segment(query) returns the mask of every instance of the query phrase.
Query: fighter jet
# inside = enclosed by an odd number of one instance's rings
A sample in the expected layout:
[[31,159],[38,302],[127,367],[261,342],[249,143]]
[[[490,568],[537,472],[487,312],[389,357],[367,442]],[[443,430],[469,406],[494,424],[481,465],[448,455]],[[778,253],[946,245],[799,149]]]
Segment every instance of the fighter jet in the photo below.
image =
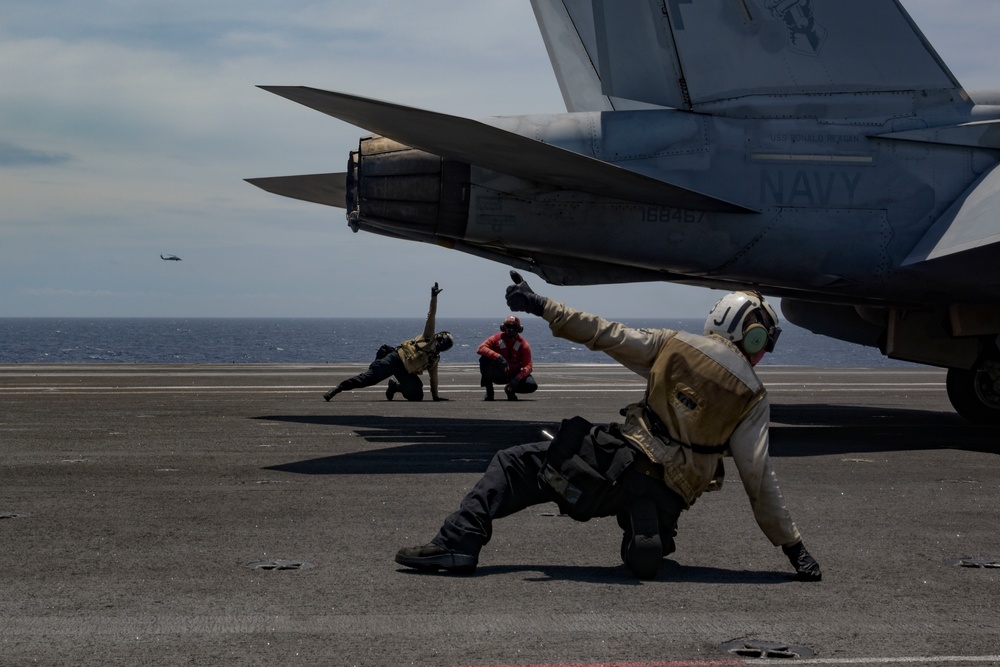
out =
[[347,172],[247,180],[276,194],[347,209],[348,227],[400,239],[432,243],[536,273],[549,283],[566,285],[666,281],[723,289],[754,288],[779,299],[786,319],[819,334],[877,348],[892,358],[947,368],[948,394],[958,413],[975,422],[1000,423],[1000,168],[1000,99],[966,92],[897,0],[530,0],[569,113],[491,118],[477,121],[311,87],[261,86],[266,90],[372,132],[349,155]]
[[162,260],[173,261],[182,261],[181,258],[175,255],[169,255],[165,256],[161,254],[160,256]]

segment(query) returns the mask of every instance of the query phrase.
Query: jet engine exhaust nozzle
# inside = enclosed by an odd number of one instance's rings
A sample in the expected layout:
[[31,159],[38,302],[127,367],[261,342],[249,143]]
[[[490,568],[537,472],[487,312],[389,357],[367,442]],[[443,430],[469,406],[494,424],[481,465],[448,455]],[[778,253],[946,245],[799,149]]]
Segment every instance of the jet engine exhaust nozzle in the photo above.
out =
[[372,136],[361,139],[358,151],[351,153],[348,166],[346,203],[349,226],[356,232],[360,222],[385,231],[412,234],[442,236],[458,239],[464,238],[469,212],[469,165],[437,156],[379,136]]

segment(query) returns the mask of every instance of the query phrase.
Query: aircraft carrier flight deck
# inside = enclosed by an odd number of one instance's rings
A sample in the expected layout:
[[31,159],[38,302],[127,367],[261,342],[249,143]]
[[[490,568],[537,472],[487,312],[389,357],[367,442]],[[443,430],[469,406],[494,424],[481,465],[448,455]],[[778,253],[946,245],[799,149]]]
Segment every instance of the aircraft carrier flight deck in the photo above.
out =
[[398,547],[428,542],[499,448],[533,440],[575,414],[597,423],[618,420],[619,408],[642,397],[644,382],[618,365],[537,365],[538,392],[515,402],[484,402],[475,365],[441,365],[441,402],[385,401],[383,385],[322,400],[323,391],[363,368],[359,365],[0,365],[1,437],[0,529],[4,550],[0,665],[214,664],[305,664],[439,667],[765,664],[786,649],[792,663],[823,665],[1000,664],[1000,471],[996,431],[966,424],[949,407],[942,370],[913,367],[867,369],[771,367],[758,369],[772,400],[772,455],[782,491],[807,545],[825,571],[822,583],[794,583],[787,560],[760,534],[732,464],[722,492],[707,494],[681,516],[676,551],[653,582],[632,579],[619,560],[620,530],[613,518],[576,523],[547,504],[498,521],[474,576],[428,575],[405,569],[392,560]]

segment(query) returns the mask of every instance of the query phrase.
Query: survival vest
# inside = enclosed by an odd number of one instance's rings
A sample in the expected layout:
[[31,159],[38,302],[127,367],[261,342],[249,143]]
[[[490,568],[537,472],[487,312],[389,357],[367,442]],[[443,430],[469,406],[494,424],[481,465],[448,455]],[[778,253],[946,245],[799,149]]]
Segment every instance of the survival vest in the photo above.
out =
[[406,369],[410,373],[419,374],[438,363],[440,355],[434,338],[426,338],[418,337],[401,343],[398,348],[400,357]]
[[706,337],[679,331],[664,343],[651,368],[644,402],[627,406],[621,433],[656,463],[663,465],[665,482],[690,504],[705,491],[720,489],[724,472],[722,460],[728,449],[727,444],[731,434],[748,413],[767,393],[745,358],[727,342],[716,336]]

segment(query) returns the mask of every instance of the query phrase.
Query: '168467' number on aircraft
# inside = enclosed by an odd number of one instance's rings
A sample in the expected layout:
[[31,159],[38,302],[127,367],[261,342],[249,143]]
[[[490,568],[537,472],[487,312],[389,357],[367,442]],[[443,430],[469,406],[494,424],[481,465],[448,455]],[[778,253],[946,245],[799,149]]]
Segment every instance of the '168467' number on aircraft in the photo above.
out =
[[670,222],[677,223],[699,223],[703,220],[705,213],[702,211],[668,208],[652,207],[643,208],[642,218],[643,222],[649,222],[666,223]]

